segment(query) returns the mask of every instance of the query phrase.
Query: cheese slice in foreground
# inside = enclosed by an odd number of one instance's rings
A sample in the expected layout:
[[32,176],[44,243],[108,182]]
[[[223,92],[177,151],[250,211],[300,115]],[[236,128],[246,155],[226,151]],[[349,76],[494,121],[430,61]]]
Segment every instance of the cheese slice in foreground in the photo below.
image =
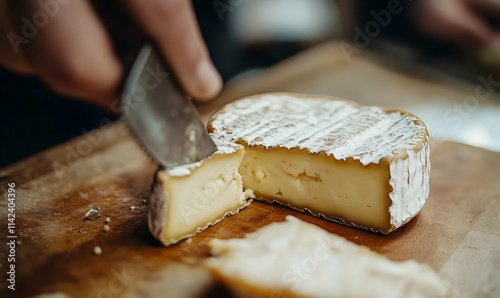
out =
[[448,297],[450,292],[444,283],[432,269],[427,266],[414,261],[394,262],[366,247],[357,245],[339,236],[329,233],[314,225],[303,222],[289,215],[285,222],[273,223],[251,234],[247,234],[245,238],[224,240],[212,239],[208,244],[214,257],[209,258],[205,263],[235,292],[257,295],[264,297],[403,297],[425,298],[438,297]]
[[243,191],[241,177],[238,170],[243,154],[243,147],[236,144],[226,144],[218,142],[217,145],[219,150],[211,156],[199,162],[157,172],[150,201],[148,223],[151,233],[166,246],[173,244],[181,240],[192,236],[228,216],[236,213],[252,201],[248,199],[254,196],[251,190]]
[[377,232],[388,233],[405,224],[421,210],[429,194],[429,177],[430,169],[428,132],[423,122],[415,116],[403,111],[363,106],[347,101],[321,96],[286,93],[271,93],[248,97],[228,104],[212,117],[208,126],[212,138],[245,145],[245,153],[238,172],[242,175],[243,186],[253,190],[259,199],[278,203],[328,219]]

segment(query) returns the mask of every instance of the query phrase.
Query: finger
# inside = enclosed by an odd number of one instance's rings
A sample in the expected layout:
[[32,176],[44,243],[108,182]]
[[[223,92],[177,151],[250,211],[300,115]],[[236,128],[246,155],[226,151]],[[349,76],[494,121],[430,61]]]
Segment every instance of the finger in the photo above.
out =
[[[469,0],[470,7],[479,13],[483,16],[489,17],[495,20],[497,24],[500,19],[500,0]],[[490,30],[494,31],[494,36],[490,36],[488,41],[484,44],[487,46],[492,46],[496,48],[500,47],[500,35],[498,31],[498,25],[495,25],[488,24],[490,29]]]
[[201,35],[190,1],[184,0],[127,0],[129,7],[142,27],[163,53],[167,61],[186,92],[195,99],[204,100],[210,99],[219,93],[222,87],[222,79],[213,65]]
[[[110,39],[89,2],[85,0],[73,0],[60,3],[59,1],[18,1],[23,3],[19,19],[25,20],[17,25],[20,30],[29,22],[36,33],[24,46],[27,59],[44,81],[55,90],[66,95],[87,99],[104,107],[109,108],[114,99],[118,97],[118,89],[122,73],[122,67],[116,56]],[[41,3],[53,2],[52,11],[41,8]]]
[[488,43],[493,39],[495,35],[491,28],[473,11],[468,7],[462,3],[452,0],[435,1],[432,0],[428,1],[422,1],[422,6],[420,10],[420,24],[422,29],[428,34],[432,36],[453,42],[465,44],[464,43],[480,45],[484,45]]
[[456,40],[464,42],[472,42],[482,46],[490,44],[496,37],[496,35],[492,28],[486,23],[484,19],[474,12],[470,10],[464,9],[457,17],[450,19],[450,26],[455,27],[450,30],[457,33]]
[[468,0],[468,5],[473,9],[477,11],[486,16],[489,16],[493,18],[500,19],[500,1],[496,0]]
[[29,64],[25,56],[21,46],[26,39],[23,37],[17,34],[9,18],[12,15],[9,11],[10,9],[8,1],[4,0],[0,2],[0,64],[13,71],[28,74],[34,73],[34,69]]

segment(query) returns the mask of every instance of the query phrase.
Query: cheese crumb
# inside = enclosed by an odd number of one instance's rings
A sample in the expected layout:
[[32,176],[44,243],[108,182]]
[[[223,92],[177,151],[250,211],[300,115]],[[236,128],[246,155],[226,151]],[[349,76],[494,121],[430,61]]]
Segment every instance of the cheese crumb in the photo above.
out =
[[192,238],[188,238],[186,241],[187,244],[190,244],[192,242]]
[[102,249],[98,246],[95,246],[93,251],[95,255],[100,255],[102,253]]
[[105,220],[105,222],[109,223],[111,221],[109,217],[108,216]]
[[105,232],[109,231],[110,227],[108,225],[104,225],[103,228],[103,229]]
[[135,206],[131,206],[130,209],[131,210],[135,210],[136,207]]
[[96,208],[92,208],[84,215],[84,219],[89,220],[94,220],[100,217],[101,215],[100,208],[98,207]]

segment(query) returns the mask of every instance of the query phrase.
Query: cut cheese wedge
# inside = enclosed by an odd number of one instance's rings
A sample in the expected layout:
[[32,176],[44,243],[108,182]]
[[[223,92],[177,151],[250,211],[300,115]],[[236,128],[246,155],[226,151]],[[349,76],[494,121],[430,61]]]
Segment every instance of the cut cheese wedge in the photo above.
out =
[[199,162],[157,172],[150,201],[148,223],[151,233],[166,246],[173,244],[181,240],[192,236],[228,216],[236,213],[252,201],[248,199],[254,196],[251,190],[243,191],[241,177],[238,170],[243,154],[243,146],[218,142],[217,145],[219,150],[211,156]]
[[242,175],[243,186],[253,190],[258,198],[271,202],[275,202],[328,219],[377,232],[388,233],[406,223],[420,211],[428,197],[430,164],[428,132],[423,122],[415,116],[404,111],[362,106],[351,102],[323,96],[303,95],[288,93],[273,93],[248,97],[228,104],[211,118],[208,127],[212,138],[225,142],[237,143],[245,146],[245,153],[238,172]]
[[430,267],[413,261],[394,262],[381,255],[376,253],[365,247],[354,244],[337,235],[331,234],[314,225],[303,222],[288,215],[285,222],[273,223],[240,239],[212,239],[208,244],[214,257],[209,258],[206,263],[228,286],[239,294],[267,297],[423,297],[447,297],[451,294],[446,285]]

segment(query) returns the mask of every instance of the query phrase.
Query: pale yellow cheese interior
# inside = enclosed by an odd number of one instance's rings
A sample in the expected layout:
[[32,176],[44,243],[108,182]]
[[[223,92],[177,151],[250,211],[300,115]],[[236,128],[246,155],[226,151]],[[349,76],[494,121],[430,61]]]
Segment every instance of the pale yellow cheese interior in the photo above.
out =
[[351,159],[345,161],[336,159],[323,153],[313,154],[301,149],[269,148],[245,146],[245,153],[239,169],[244,187],[252,189],[257,196],[261,196],[267,200],[274,200],[300,210],[308,210],[315,215],[323,214],[326,218],[340,220],[348,224],[367,227],[376,230],[387,231],[391,230],[389,207],[391,203],[389,194],[392,189],[389,184],[390,175],[388,162],[383,161],[379,164],[372,164],[364,166],[358,161]]
[[222,219],[225,215],[237,213],[238,209],[247,204],[247,199],[251,194],[242,191],[242,182],[238,170],[243,154],[243,147],[233,153],[227,154],[215,154],[210,158],[204,161],[188,175],[178,176],[169,175],[168,171],[160,171],[157,176],[163,185],[163,190],[166,200],[166,204],[164,208],[166,222],[162,223],[161,241],[166,245],[179,239],[193,234]]

